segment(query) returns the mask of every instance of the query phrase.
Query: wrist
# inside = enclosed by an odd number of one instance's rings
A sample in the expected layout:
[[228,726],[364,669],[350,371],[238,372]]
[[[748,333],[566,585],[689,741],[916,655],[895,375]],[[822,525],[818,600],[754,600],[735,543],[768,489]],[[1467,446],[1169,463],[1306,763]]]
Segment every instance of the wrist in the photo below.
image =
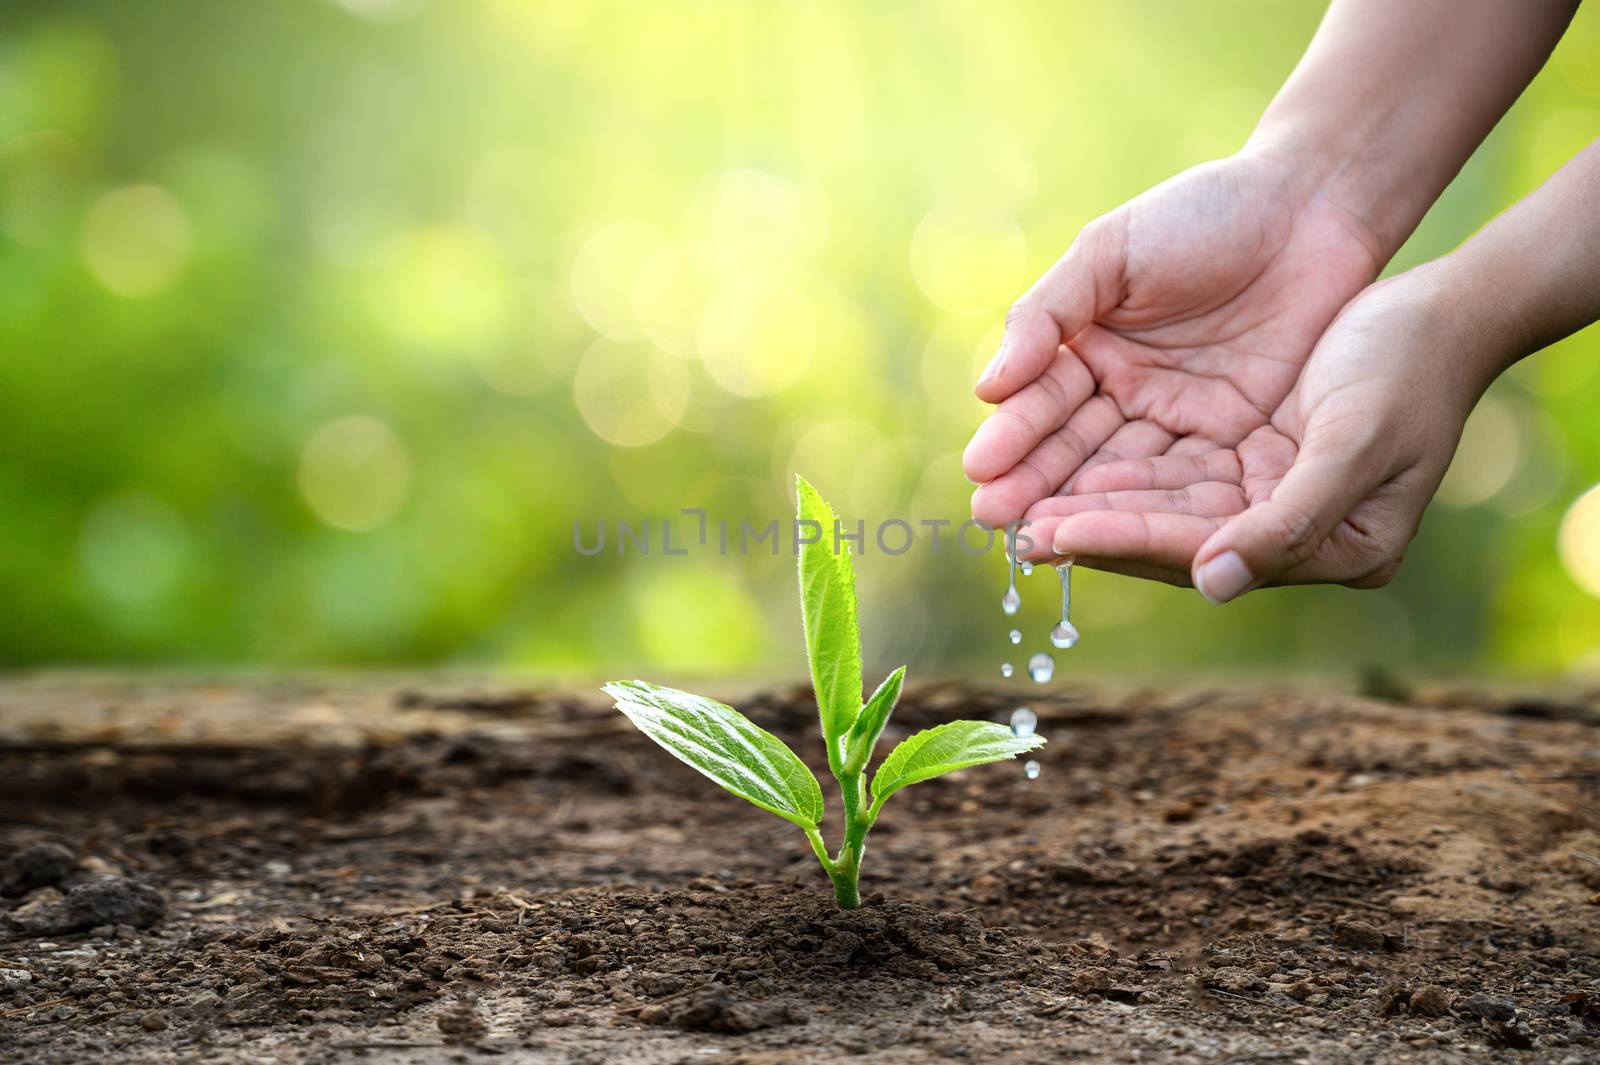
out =
[[1427,338],[1426,346],[1438,356],[1439,385],[1455,398],[1463,419],[1501,373],[1520,357],[1515,339],[1514,314],[1508,312],[1505,301],[1489,290],[1491,277],[1476,264],[1453,253],[1390,278],[1381,285],[1393,286],[1394,298],[1414,320],[1414,336]]
[[1239,153],[1243,156],[1270,161],[1290,174],[1294,188],[1305,199],[1319,198],[1340,211],[1362,234],[1372,248],[1380,266],[1388,261],[1404,242],[1433,201],[1427,183],[1410,181],[1393,160],[1386,160],[1372,150],[1373,139],[1359,128],[1345,129],[1317,116],[1276,113],[1275,107],[1264,116]]

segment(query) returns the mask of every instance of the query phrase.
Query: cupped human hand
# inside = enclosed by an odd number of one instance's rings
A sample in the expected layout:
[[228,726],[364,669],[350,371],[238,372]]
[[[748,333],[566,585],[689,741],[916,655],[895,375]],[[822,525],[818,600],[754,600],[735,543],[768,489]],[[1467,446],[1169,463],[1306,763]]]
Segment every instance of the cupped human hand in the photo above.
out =
[[973,516],[993,528],[1013,523],[1040,501],[1072,488],[1075,478],[1103,463],[1169,456],[1177,460],[1239,447],[1266,424],[1293,387],[1315,343],[1343,305],[1373,279],[1379,267],[1378,242],[1360,220],[1299,179],[1293,164],[1262,154],[1243,154],[1188,170],[1088,225],[1061,259],[1011,308],[1001,349],[975,388],[979,398],[999,405],[975,433],[964,454],[965,473],[974,483]]
[[1194,587],[1218,603],[1264,585],[1317,582],[1376,588],[1392,579],[1459,442],[1465,419],[1491,378],[1477,368],[1487,363],[1471,357],[1471,338],[1458,336],[1436,284],[1420,270],[1367,288],[1339,315],[1316,346],[1293,388],[1267,422],[1230,447],[1109,462],[1081,473],[1071,495],[1039,501],[1027,514],[1026,534],[1035,546],[1024,555],[1073,558],[1094,566]]

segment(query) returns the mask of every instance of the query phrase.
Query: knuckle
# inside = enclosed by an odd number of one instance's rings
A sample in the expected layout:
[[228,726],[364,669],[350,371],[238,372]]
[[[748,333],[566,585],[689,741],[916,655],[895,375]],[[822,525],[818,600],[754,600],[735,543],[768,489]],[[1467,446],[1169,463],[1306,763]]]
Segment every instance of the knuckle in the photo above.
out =
[[1092,247],[1105,240],[1111,229],[1113,223],[1112,214],[1108,213],[1096,217],[1086,223],[1080,231],[1078,239]]
[[1014,326],[1032,314],[1035,308],[1034,296],[1031,291],[1011,304],[1005,315],[1005,324],[1008,328]]
[[1310,513],[1296,510],[1285,514],[1274,530],[1275,546],[1296,563],[1304,562],[1314,554],[1318,546],[1318,540],[1315,519]]

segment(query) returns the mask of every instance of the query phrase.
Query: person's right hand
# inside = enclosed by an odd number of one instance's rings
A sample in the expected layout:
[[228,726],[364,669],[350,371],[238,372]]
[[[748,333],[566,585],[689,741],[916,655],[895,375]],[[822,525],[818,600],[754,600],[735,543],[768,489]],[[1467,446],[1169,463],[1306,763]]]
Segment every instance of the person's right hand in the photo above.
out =
[[1011,308],[1001,349],[975,387],[979,398],[999,405],[974,435],[964,454],[965,473],[977,484],[972,515],[990,528],[1011,524],[1041,500],[1069,490],[1080,471],[1107,462],[1231,449],[1264,425],[1289,393],[1314,345],[1340,308],[1374,278],[1380,265],[1379,243],[1359,218],[1299,181],[1291,164],[1263,154],[1244,154],[1192,168],[1089,224],[1061,259]]

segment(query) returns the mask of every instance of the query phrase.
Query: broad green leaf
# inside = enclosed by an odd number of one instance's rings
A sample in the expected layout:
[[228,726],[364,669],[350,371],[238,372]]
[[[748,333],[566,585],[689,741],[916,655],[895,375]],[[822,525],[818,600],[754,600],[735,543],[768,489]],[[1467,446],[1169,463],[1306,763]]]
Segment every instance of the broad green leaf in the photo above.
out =
[[1046,741],[1037,734],[1018,737],[1006,726],[991,722],[963,720],[948,723],[913,734],[891,751],[874,776],[872,786],[874,801],[881,801],[903,787],[960,769],[1011,758],[1039,747]]
[[608,683],[602,687],[636,726],[667,751],[733,793],[800,826],[813,829],[823,817],[824,805],[819,783],[806,765],[779,738],[760,728],[733,708],[697,695],[637,680]]
[[836,520],[833,510],[803,477],[797,477],[797,518],[814,523],[821,531],[816,543],[804,544],[798,562],[802,612],[808,658],[831,768],[838,769],[841,753],[839,740],[850,730],[862,708],[862,669],[853,566],[848,545],[839,544],[840,551],[834,552]]
[[866,702],[850,731],[846,740],[846,762],[858,769],[863,768],[870,759],[872,751],[901,693],[906,667],[902,666],[889,675]]

